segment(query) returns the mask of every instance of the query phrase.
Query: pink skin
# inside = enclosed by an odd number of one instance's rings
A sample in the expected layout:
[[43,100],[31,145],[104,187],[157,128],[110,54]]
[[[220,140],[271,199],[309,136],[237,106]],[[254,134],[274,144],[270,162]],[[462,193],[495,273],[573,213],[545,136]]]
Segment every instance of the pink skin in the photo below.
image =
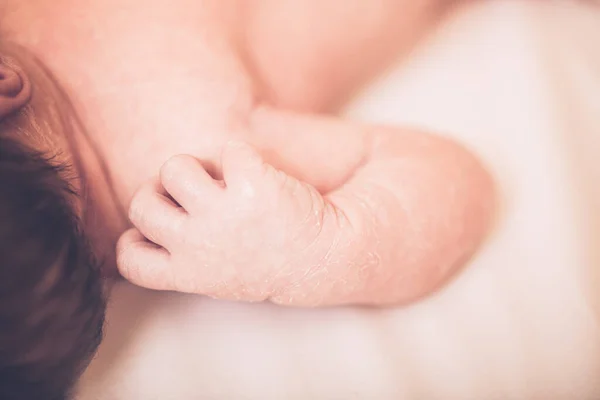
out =
[[[144,287],[203,294],[219,298],[252,301],[269,300],[276,303],[298,306],[317,306],[354,303],[379,305],[404,303],[430,292],[447,279],[472,253],[483,237],[491,210],[493,189],[490,178],[471,155],[451,142],[422,133],[379,127],[360,126],[337,120],[266,109],[255,110],[251,123],[256,147],[280,153],[282,170],[272,167],[250,146],[235,141],[224,148],[220,172],[222,179],[216,180],[191,156],[175,156],[162,166],[159,181],[150,182],[134,196],[129,217],[136,227],[121,237],[118,254],[120,272],[129,280]],[[284,172],[288,168],[295,171],[295,177]]]
[[27,103],[31,95],[31,87],[29,79],[24,79],[23,72],[0,65],[0,119],[20,108],[22,105]]
[[[139,231],[127,231],[118,243],[120,273],[134,283],[155,289],[188,291],[223,298],[254,301],[266,299],[290,305],[383,304],[406,302],[431,292],[456,271],[483,238],[493,197],[489,177],[474,157],[456,144],[435,136],[389,127],[365,126],[313,114],[332,110],[415,41],[450,2],[439,0],[387,0],[267,1],[228,0],[193,2],[186,0],[35,0],[5,0],[0,26],[3,38],[20,42],[37,54],[64,84],[87,131],[77,138],[87,174],[92,201],[87,210],[96,249],[102,258],[113,259],[116,239],[131,226],[116,210],[130,207],[132,223]],[[230,140],[249,144],[259,155],[246,148],[226,147]],[[224,177],[225,189],[209,178],[204,167],[219,180]],[[166,194],[180,202],[181,208],[175,206]],[[161,246],[149,244],[145,235]]]

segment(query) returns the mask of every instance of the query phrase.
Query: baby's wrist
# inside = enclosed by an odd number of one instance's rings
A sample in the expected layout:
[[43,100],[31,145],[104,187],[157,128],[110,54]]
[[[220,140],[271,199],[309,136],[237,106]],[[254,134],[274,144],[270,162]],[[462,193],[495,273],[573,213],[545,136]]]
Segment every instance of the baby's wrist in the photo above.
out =
[[348,218],[348,211],[354,212],[351,200],[347,205],[345,201],[335,203],[327,199],[321,222],[316,226],[312,236],[305,236],[303,244],[303,249],[296,254],[275,283],[273,295],[269,298],[274,303],[291,306],[309,307],[316,306],[329,306],[352,303],[357,293],[362,293],[369,280],[365,274],[370,272],[365,270],[358,274],[355,272],[361,269],[358,264],[361,253],[371,251],[367,248],[368,243]]

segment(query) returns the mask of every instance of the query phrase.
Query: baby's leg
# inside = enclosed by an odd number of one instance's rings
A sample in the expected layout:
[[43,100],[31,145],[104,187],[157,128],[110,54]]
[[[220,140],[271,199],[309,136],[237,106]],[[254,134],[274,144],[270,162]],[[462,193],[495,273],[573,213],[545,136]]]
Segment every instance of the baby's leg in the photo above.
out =
[[292,304],[331,304],[358,303],[379,304],[405,302],[430,293],[462,266],[483,240],[489,222],[493,203],[493,187],[490,177],[475,157],[457,144],[443,138],[404,129],[361,125],[338,119],[297,114],[264,108],[255,112],[251,121],[251,138],[266,156],[267,160],[286,172],[317,187],[351,225],[351,233],[342,235],[354,244],[337,256],[331,244],[340,238],[319,238],[332,263],[323,267],[329,272],[312,280],[302,280],[306,273],[300,268],[296,274],[290,273],[290,289],[272,300]]

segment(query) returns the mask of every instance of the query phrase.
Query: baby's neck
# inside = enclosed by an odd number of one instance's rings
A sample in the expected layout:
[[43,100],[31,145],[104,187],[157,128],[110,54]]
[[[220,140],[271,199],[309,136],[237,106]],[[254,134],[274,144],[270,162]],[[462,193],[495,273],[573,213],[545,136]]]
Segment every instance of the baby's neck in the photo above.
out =
[[116,243],[119,237],[129,226],[125,207],[119,200],[114,190],[114,186],[105,161],[83,129],[76,128],[74,132],[74,138],[73,143],[75,147],[72,151],[76,152],[79,160],[79,173],[82,178],[82,188],[81,198],[83,202],[82,215],[81,217],[85,232],[94,250],[95,255],[102,264],[103,271],[108,278],[116,275]]

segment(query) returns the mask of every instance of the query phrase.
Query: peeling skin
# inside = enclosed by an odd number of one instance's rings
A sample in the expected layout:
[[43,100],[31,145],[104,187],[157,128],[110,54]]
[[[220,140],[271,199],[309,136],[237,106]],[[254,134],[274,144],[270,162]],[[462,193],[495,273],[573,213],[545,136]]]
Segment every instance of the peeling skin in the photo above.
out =
[[[160,260],[149,252],[141,259],[141,250],[127,238],[120,245],[127,257],[122,257],[120,264],[122,274],[135,283],[155,289],[192,292],[230,300],[267,301],[290,306],[327,306],[345,304],[385,305],[407,303],[432,292],[455,272],[473,253],[484,237],[493,205],[492,180],[473,155],[449,140],[416,131],[360,125],[333,118],[320,117],[263,108],[254,111],[246,138],[252,139],[253,146],[235,142],[227,145],[222,156],[223,184],[218,184],[192,156],[177,156],[164,164],[161,183],[164,189],[185,211],[157,196],[157,192],[141,190],[133,198],[131,220],[141,234],[166,249]],[[284,156],[277,169],[264,160],[259,150],[269,146]],[[347,146],[338,152],[321,152],[312,149],[335,149],[341,142]],[[316,189],[311,175],[320,179],[320,191]],[[296,171],[296,176],[286,174],[287,169]]]
[[[492,178],[473,155],[452,141],[418,131],[388,127],[367,126],[334,119],[264,109],[256,112],[253,128],[265,135],[273,146],[281,146],[280,152],[294,151],[285,159],[297,168],[315,164],[308,142],[322,148],[335,148],[336,144],[344,143],[349,147],[337,153],[341,158],[324,157],[319,167],[322,176],[331,177],[331,186],[321,186],[325,204],[316,235],[308,233],[306,251],[285,271],[279,271],[279,287],[271,300],[277,303],[300,306],[348,304],[395,304],[409,302],[432,292],[456,272],[474,252],[485,236],[494,207],[494,192]],[[307,146],[301,148],[297,142],[287,140],[289,147],[274,138],[283,136],[275,132],[297,133],[300,129]],[[311,171],[306,167],[303,176],[311,176]],[[312,163],[302,162],[302,157],[311,158]],[[339,169],[339,165],[346,165],[346,172]],[[297,161],[291,154],[298,154]]]
[[[94,153],[85,153],[84,160],[97,158],[107,169],[87,167],[92,193],[116,193],[110,201],[96,196],[95,219],[109,222],[103,236],[120,238],[114,262],[124,277],[137,285],[159,290],[180,290],[225,299],[272,302],[294,306],[404,303],[429,294],[456,272],[484,239],[493,204],[492,180],[474,156],[457,144],[439,137],[409,129],[363,125],[324,115],[416,41],[417,32],[425,31],[450,2],[440,0],[357,2],[349,9],[347,0],[328,0],[328,7],[302,0],[256,2],[251,8],[245,0],[204,2],[145,0],[38,0],[34,2],[6,0],[0,28],[4,39],[17,41],[37,55],[54,73],[73,103]],[[250,144],[249,150],[225,152],[231,140]],[[129,224],[116,209],[131,209]]]

